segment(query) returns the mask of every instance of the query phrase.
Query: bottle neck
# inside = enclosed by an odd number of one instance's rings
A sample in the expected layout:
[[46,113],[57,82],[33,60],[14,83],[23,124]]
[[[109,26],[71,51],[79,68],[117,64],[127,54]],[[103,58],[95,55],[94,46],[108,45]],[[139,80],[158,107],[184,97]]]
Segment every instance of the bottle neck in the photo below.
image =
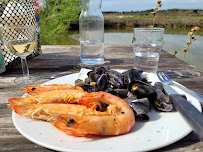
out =
[[90,10],[88,9],[96,10],[101,9],[102,1],[103,0],[81,0],[82,8],[84,10]]

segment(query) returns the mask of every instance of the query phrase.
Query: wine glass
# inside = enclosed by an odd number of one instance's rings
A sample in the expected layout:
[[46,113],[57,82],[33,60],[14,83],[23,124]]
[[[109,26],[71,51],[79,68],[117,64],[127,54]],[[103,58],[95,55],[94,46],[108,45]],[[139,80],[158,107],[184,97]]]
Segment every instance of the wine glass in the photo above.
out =
[[31,84],[40,79],[40,77],[35,77],[30,75],[29,73],[29,69],[28,69],[26,57],[33,52],[35,48],[37,45],[37,32],[35,27],[33,26],[4,26],[6,27],[1,27],[1,31],[0,31],[2,42],[5,48],[11,53],[21,58],[22,69],[23,73],[23,77],[19,77],[14,80],[15,83],[18,84]]

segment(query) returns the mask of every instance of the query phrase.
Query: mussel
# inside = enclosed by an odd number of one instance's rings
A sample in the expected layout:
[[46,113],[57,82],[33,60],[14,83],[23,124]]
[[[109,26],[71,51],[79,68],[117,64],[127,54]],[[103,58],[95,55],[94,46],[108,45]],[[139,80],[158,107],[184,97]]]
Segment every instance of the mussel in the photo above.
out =
[[173,107],[172,103],[169,99],[163,92],[162,90],[164,90],[163,84],[160,82],[156,82],[154,85],[155,89],[156,88],[155,90],[157,94],[157,98],[155,102],[154,103],[154,107],[155,109],[160,111],[164,111],[169,112],[167,111],[172,111]]
[[137,115],[146,114],[150,109],[150,103],[148,99],[149,98],[136,99],[130,98],[126,98],[128,99],[124,99],[131,107],[133,110],[136,116]]
[[155,101],[157,97],[157,95],[155,91],[154,87],[153,87],[150,85],[146,83],[139,80],[134,80],[136,81],[133,81],[129,84],[128,89],[130,91],[139,99],[147,97],[151,103]]
[[75,85],[76,89],[81,89],[88,92],[91,92],[92,88],[93,88],[90,84],[86,83],[82,80],[81,79],[77,79],[75,82]]
[[141,80],[141,76],[142,72],[140,72],[135,69],[130,69],[132,70],[128,70],[122,73],[123,75],[123,80],[125,85],[128,85],[132,82],[137,80]]
[[149,120],[149,116],[146,114],[141,114],[139,115],[135,115],[135,120],[138,121],[148,121]]
[[123,86],[123,75],[120,73],[114,70],[110,70],[106,73],[109,78],[109,83],[110,83],[112,88],[122,88]]
[[149,120],[149,116],[148,118],[147,114],[149,112],[150,108],[150,103],[148,99],[149,98],[143,98],[141,99],[129,98],[130,97],[124,99],[130,106],[133,110],[135,117],[136,120],[139,121],[147,121]]
[[119,97],[123,99],[124,98],[128,97],[129,95],[129,91],[126,89],[115,89],[109,88],[105,90],[107,92]]
[[96,80],[95,84],[92,89],[92,92],[96,92],[105,90],[106,89],[108,85],[107,86],[108,82],[108,79],[106,75],[105,74],[101,74],[99,78]]

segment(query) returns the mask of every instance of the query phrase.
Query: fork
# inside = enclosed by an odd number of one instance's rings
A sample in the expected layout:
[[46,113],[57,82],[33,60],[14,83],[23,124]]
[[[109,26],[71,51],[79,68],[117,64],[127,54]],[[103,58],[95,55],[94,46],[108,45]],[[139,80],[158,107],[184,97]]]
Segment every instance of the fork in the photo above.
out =
[[163,72],[158,72],[157,75],[160,81],[165,84],[169,85],[173,85],[177,87],[190,95],[198,100],[199,100],[200,103],[203,107],[203,96],[183,86],[173,82],[173,80],[172,80]]
[[[170,94],[169,98],[170,100],[173,104],[176,110],[178,110],[188,123],[196,134],[197,134],[201,142],[202,140],[203,142],[203,116],[201,112],[197,109],[188,101],[187,102],[186,96],[178,94]],[[161,82],[167,85],[176,85],[167,75],[162,72],[161,73],[157,73],[157,75]],[[190,92],[192,91],[188,89],[182,86],[181,85],[181,89],[186,92]],[[167,92],[167,90],[165,87],[165,91]],[[185,91],[186,90],[188,91]]]

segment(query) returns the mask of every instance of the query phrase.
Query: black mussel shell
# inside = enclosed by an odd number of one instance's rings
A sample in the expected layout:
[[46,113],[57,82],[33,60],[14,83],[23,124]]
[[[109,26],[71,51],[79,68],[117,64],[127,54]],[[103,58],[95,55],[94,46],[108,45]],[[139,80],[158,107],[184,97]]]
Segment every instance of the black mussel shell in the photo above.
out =
[[95,73],[100,75],[105,74],[105,72],[108,70],[106,68],[101,66],[102,67],[98,67],[94,69]]
[[157,98],[154,103],[154,109],[158,110],[159,111],[163,111],[168,112],[173,110],[173,105],[169,99],[160,89],[156,89],[157,97]]
[[82,88],[84,91],[91,92],[92,88],[92,86],[90,84],[86,83],[82,80],[81,79],[77,79],[75,82],[75,87],[79,87],[78,86]]
[[112,84],[114,87],[119,88],[117,87],[122,87],[123,85],[123,75],[117,71],[113,70],[109,70],[107,74],[109,78],[109,80]]
[[85,83],[90,84],[91,83],[91,79],[88,77],[86,78],[85,79]]
[[148,121],[149,120],[149,116],[145,114],[141,114],[139,115],[135,115],[135,120],[138,121]]
[[173,106],[171,102],[168,97],[167,95],[166,97],[166,92],[165,92],[163,84],[160,82],[156,82],[154,85],[155,89],[156,88],[155,90],[157,94],[157,98],[154,103],[154,109],[158,110],[159,111],[171,111],[173,110]]
[[119,97],[122,98],[122,99],[127,97],[128,95],[128,90],[126,89],[111,89],[107,88],[109,89],[105,90],[107,92]]
[[139,86],[144,85],[150,86],[150,85],[140,80],[135,80],[131,82],[127,85],[128,90],[133,93],[134,90],[133,87],[135,85],[139,87]]
[[90,79],[91,82],[96,82],[97,80],[100,76],[101,75],[97,74],[93,71],[89,71],[87,74],[89,79]]
[[104,74],[100,75],[100,76],[96,82],[96,83],[93,87],[92,91],[94,92],[103,91],[106,89],[108,83],[108,79],[106,75]]
[[109,82],[111,86],[111,88],[121,88],[121,84],[113,78],[111,78],[110,77]]
[[157,98],[157,94],[155,90],[152,86],[145,85],[141,85],[140,88],[141,88],[146,92],[147,96],[147,97],[152,104],[154,104],[154,102],[155,102]]
[[127,102],[131,107],[136,115],[145,114],[150,110],[150,103],[148,99],[149,98],[143,98],[141,99],[136,99],[130,102]]
[[156,89],[163,90],[164,88],[162,83],[160,82],[155,82],[154,86]]
[[160,82],[155,82],[154,86],[155,88],[160,90],[166,95],[168,93],[165,92],[163,84]]
[[141,73],[139,72],[135,69],[130,69],[132,70],[128,70],[124,72],[123,73],[123,80],[125,85],[127,85],[131,83],[132,81],[141,80]]
[[147,94],[145,90],[139,87],[137,89],[133,91],[133,95],[134,95],[139,99],[147,97]]

